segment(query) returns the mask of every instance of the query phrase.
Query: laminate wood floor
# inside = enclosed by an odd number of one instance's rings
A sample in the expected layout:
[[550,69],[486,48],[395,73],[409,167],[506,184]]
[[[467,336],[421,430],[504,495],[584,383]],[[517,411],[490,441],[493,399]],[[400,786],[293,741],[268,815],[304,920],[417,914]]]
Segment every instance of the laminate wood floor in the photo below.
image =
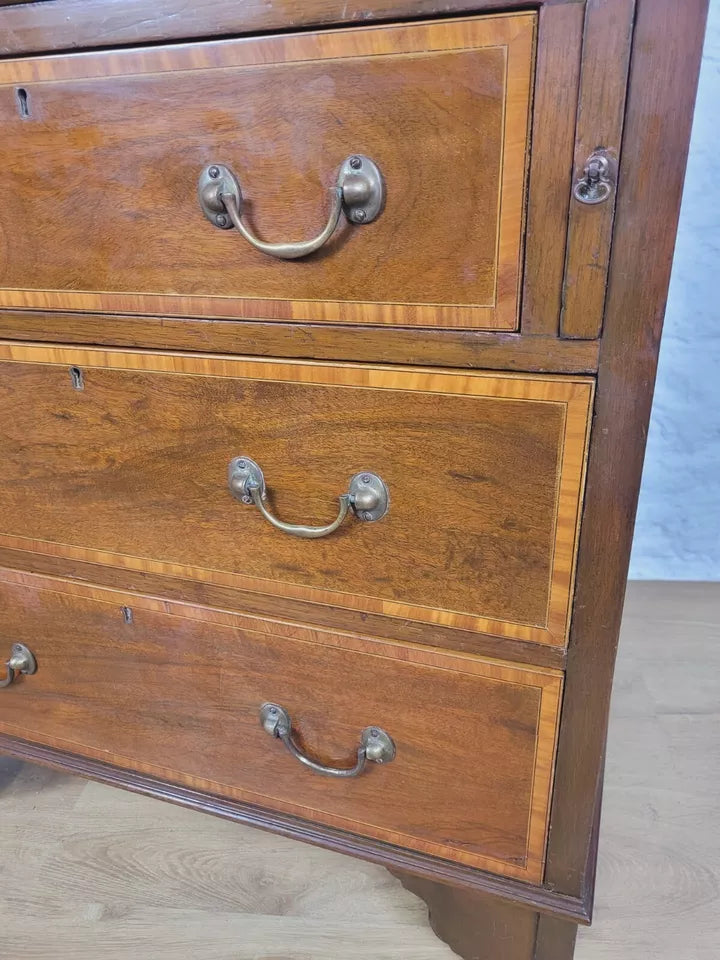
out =
[[[455,955],[430,932],[424,907],[381,868],[173,806],[0,758],[0,959],[5,960],[450,960]],[[595,927],[580,934],[576,960],[716,960],[720,952],[720,585],[635,583],[629,589],[616,681],[607,769]]]

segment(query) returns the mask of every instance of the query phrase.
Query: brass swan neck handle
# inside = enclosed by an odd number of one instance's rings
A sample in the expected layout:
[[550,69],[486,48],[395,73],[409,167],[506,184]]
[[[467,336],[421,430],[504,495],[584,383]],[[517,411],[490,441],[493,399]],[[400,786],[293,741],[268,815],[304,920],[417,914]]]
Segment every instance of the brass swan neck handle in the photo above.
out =
[[332,236],[343,212],[350,223],[357,225],[372,223],[380,214],[384,206],[385,188],[381,172],[372,160],[362,155],[351,155],[341,165],[332,194],[331,208],[326,224],[316,236],[308,240],[291,242],[267,242],[257,237],[243,221],[243,194],[237,177],[229,167],[219,164],[211,164],[202,171],[198,185],[198,199],[204,215],[217,227],[224,229],[236,229],[257,251],[282,260],[301,259],[320,249]]
[[291,717],[287,710],[278,704],[265,702],[260,709],[260,721],[264,730],[274,738],[281,740],[292,755],[303,765],[320,774],[337,778],[354,778],[363,773],[369,761],[380,764],[389,763],[395,758],[396,750],[393,740],[385,731],[378,727],[368,727],[361,732],[359,745],[356,750],[356,761],[352,767],[333,767],[322,764],[314,760],[299,748],[293,740]]
[[274,516],[266,505],[266,487],[263,471],[255,461],[245,455],[233,459],[228,466],[228,486],[233,496],[245,504],[253,504],[271,525],[289,535],[305,539],[318,539],[329,535],[338,529],[350,511],[359,521],[372,522],[381,519],[389,509],[389,495],[383,480],[374,473],[364,472],[354,475],[349,482],[348,491],[339,497],[339,512],[331,523],[321,526],[310,526],[302,524],[290,524]]

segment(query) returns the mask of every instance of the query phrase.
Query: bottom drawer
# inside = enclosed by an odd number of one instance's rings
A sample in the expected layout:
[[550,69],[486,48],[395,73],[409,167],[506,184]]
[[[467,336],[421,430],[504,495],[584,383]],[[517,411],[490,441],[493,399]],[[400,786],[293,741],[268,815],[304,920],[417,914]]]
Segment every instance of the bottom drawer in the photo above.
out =
[[[0,658],[9,658],[13,643],[25,644],[37,659],[33,676],[16,672],[14,681],[0,691],[0,732],[117,765],[220,796],[246,802],[456,862],[535,882],[541,881],[562,679],[558,673],[342,634],[3,570],[0,574]],[[396,754],[389,763],[372,762],[383,740],[371,731],[366,766],[354,777],[323,775],[301,763],[282,740],[271,736],[283,714],[265,714],[265,728],[260,723],[261,707],[270,701],[289,712],[294,749],[319,764],[347,770],[362,762],[361,733],[366,727],[388,733]]]

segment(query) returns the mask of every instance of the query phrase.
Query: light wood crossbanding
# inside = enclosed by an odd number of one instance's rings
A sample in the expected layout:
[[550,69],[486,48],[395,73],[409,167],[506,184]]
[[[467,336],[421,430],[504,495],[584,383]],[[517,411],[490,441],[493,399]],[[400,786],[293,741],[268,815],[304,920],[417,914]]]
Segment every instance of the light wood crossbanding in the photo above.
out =
[[[2,161],[0,180],[6,200],[0,212],[0,234],[11,238],[0,261],[0,307],[431,327],[517,329],[522,248],[523,204],[536,15],[527,13],[381,28],[377,27],[0,62],[0,119],[6,132],[2,148],[25,158],[22,167]],[[349,154],[367,154],[379,164],[387,185],[387,206],[377,221],[364,227],[343,226],[328,248],[308,261],[282,262],[255,251],[234,233],[213,229],[199,209],[195,189],[201,169],[213,161],[232,166],[241,181],[257,231],[266,239],[291,240],[314,235],[325,218],[336,169]],[[19,116],[15,89],[29,90],[30,117]]]
[[[10,431],[13,452],[0,463],[0,545],[239,588],[560,647],[566,640],[593,385],[587,378],[479,374],[436,370],[78,348],[0,343],[0,408]],[[276,513],[297,522],[326,523],[351,475],[368,469],[381,475],[390,488],[391,508],[377,525],[348,520],[334,536],[307,543],[273,530],[255,511],[232,500],[226,486],[227,463],[242,453],[262,463]],[[68,370],[75,365],[83,369],[85,390],[74,392]]]
[[[66,582],[11,570],[0,572],[3,631],[31,648],[40,666],[35,676],[18,678],[0,697],[0,731],[231,799],[252,803],[463,864],[535,882],[541,880],[563,674],[424,649]],[[348,781],[329,779],[305,770],[259,727],[260,704],[270,700],[289,708],[301,746],[321,763],[343,766],[353,757],[361,729],[372,724],[385,728],[396,742],[397,758]],[[122,612],[127,606],[133,611],[130,623]]]

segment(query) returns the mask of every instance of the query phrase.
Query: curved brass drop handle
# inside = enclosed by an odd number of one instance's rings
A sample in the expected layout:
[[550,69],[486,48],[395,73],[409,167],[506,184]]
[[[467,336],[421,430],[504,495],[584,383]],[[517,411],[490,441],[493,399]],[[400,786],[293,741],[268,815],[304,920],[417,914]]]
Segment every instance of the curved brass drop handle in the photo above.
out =
[[293,536],[306,539],[315,539],[325,537],[337,530],[350,510],[360,521],[371,522],[381,519],[389,509],[389,495],[383,480],[375,474],[367,472],[357,474],[351,478],[347,493],[339,497],[340,506],[337,518],[326,526],[311,526],[287,523],[274,516],[265,506],[266,488],[263,471],[256,462],[248,457],[241,456],[233,459],[228,467],[228,486],[234,497],[246,504],[254,504],[268,522],[278,529]]
[[25,675],[33,675],[37,670],[37,664],[34,656],[30,650],[22,644],[17,643],[12,646],[10,659],[6,663],[6,677],[0,681],[0,689],[10,686],[14,681],[16,673],[21,673]]
[[260,721],[263,729],[273,737],[281,740],[290,752],[300,763],[321,774],[338,778],[355,778],[365,770],[368,760],[379,764],[390,763],[395,758],[396,750],[393,740],[385,731],[377,727],[367,727],[362,732],[356,754],[356,761],[354,767],[344,768],[330,767],[313,760],[299,749],[292,739],[292,722],[289,714],[282,706],[272,703],[264,703],[260,711]]
[[263,503],[262,494],[259,486],[251,484],[248,488],[254,504],[269,523],[281,531],[300,538],[309,539],[318,539],[329,535],[336,531],[344,520],[350,507],[350,497],[346,494],[339,496],[340,508],[336,519],[327,525],[316,527],[298,524],[289,524],[272,515]]
[[243,196],[238,179],[228,167],[220,164],[211,164],[202,171],[198,185],[198,198],[203,213],[214,225],[223,229],[235,229],[256,249],[270,256],[287,260],[305,257],[321,248],[331,238],[343,211],[350,222],[358,225],[371,223],[382,212],[385,192],[383,179],[379,169],[373,161],[363,155],[354,155],[347,158],[341,165],[336,184],[332,192],[332,205],[327,223],[317,236],[309,240],[296,242],[272,243],[261,240],[242,222]]
[[254,248],[263,253],[281,259],[297,259],[307,256],[316,251],[326,243],[334,232],[343,209],[343,196],[340,188],[335,188],[333,203],[328,222],[321,232],[313,239],[305,241],[282,243],[271,243],[259,240],[243,223],[237,197],[231,192],[221,194],[221,199],[233,225],[238,231]]

